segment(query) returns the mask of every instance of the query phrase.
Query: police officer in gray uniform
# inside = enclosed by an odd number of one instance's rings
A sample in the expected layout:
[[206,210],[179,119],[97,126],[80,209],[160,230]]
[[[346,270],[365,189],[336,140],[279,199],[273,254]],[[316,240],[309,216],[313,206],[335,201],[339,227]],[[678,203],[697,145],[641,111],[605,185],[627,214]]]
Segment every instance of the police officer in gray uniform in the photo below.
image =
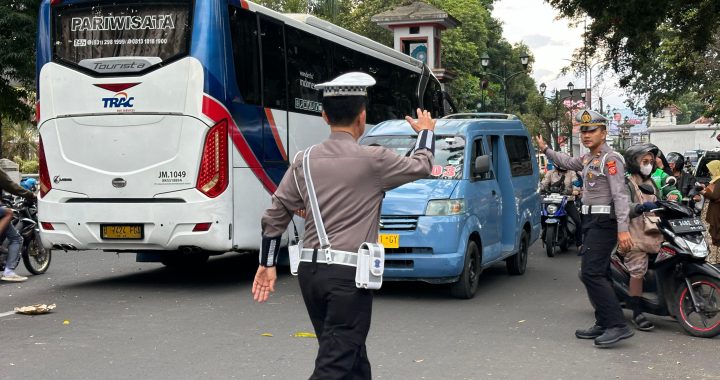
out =
[[[375,84],[373,77],[363,73],[349,73],[314,87],[323,90],[323,118],[330,126],[331,136],[321,144],[309,148],[309,168],[303,168],[303,151],[296,156],[272,198],[272,205],[262,217],[262,247],[259,266],[252,289],[255,301],[264,302],[274,289],[276,274],[275,266],[281,237],[296,210],[306,210],[304,243],[298,273],[302,294],[320,346],[311,379],[370,379],[371,372],[365,344],[370,325],[372,306],[372,290],[356,288],[356,269],[352,260],[363,242],[377,242],[380,207],[384,192],[401,185],[430,175],[433,163],[435,122],[427,111],[417,110],[418,119],[405,118],[418,134],[414,152],[408,157],[402,157],[387,149],[377,146],[361,146],[356,142],[364,134],[366,118],[367,88]],[[320,213],[318,229],[307,186],[312,184]],[[326,250],[317,234],[326,231],[330,246]],[[306,183],[304,170],[309,170],[310,181]]]
[[605,117],[593,110],[582,110],[576,116],[580,129],[582,142],[591,152],[580,157],[572,157],[549,149],[541,137],[537,137],[538,146],[550,159],[571,170],[582,171],[583,181],[583,193],[582,220],[584,240],[581,252],[581,277],[595,311],[596,323],[591,328],[576,330],[576,337],[582,339],[593,339],[597,347],[609,347],[624,339],[632,337],[635,333],[626,324],[620,305],[613,290],[609,274],[610,256],[616,245],[623,251],[629,251],[633,244],[628,230],[629,214],[629,196],[624,180],[625,167],[622,156],[613,150],[605,143],[607,134]]

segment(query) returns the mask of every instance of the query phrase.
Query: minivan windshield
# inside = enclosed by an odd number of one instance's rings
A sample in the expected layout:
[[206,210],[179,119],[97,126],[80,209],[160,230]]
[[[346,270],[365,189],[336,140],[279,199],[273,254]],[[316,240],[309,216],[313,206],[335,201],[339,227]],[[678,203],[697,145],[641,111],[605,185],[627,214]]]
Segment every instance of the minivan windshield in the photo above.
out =
[[[464,161],[465,144],[465,140],[462,136],[446,135],[435,135],[435,153],[434,164],[431,175],[427,179],[462,179],[462,173]],[[397,154],[403,156],[409,156],[414,148],[417,140],[416,136],[366,136],[361,141],[361,145],[377,145],[382,146],[393,151]]]

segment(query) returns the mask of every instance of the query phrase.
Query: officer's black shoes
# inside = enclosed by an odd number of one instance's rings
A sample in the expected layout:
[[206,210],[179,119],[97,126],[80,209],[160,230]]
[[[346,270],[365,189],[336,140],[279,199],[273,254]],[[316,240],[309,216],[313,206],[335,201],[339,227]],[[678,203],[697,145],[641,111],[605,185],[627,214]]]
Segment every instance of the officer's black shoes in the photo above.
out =
[[575,336],[580,339],[594,339],[600,336],[605,332],[605,328],[597,325],[594,325],[588,329],[579,329],[575,331]]
[[632,320],[632,322],[638,330],[645,331],[650,331],[654,329],[654,327],[653,323],[648,320],[641,312],[640,314],[636,315]]
[[604,348],[613,346],[621,340],[630,338],[630,337],[634,336],[634,332],[631,328],[626,325],[622,327],[615,327],[609,328],[600,336],[595,339],[594,343],[596,347]]

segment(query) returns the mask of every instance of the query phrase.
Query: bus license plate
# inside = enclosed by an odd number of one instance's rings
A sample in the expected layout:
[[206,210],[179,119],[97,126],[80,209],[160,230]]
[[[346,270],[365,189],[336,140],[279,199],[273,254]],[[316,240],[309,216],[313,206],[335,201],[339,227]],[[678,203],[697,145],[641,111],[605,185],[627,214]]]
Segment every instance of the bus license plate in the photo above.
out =
[[101,238],[106,239],[136,240],[140,240],[144,238],[144,226],[140,224],[141,225],[101,225]]
[[379,243],[383,245],[386,248],[399,248],[399,234],[379,234]]

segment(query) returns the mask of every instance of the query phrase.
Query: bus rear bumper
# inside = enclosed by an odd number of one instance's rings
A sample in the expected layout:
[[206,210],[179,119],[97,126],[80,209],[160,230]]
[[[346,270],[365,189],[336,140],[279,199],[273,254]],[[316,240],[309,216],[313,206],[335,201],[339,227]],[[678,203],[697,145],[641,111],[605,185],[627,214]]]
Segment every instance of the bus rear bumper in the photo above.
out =
[[[68,203],[62,201],[59,190],[53,190],[47,195],[52,195],[54,199],[41,199],[38,203],[38,213],[41,224],[41,239],[45,248],[64,249],[122,251],[167,250],[177,250],[187,247],[204,251],[223,252],[232,250],[232,217],[231,196],[229,190],[214,200],[200,195],[195,189],[180,192],[194,192],[192,201],[181,203]],[[142,237],[138,239],[109,239],[101,237],[101,226],[106,224],[115,225],[142,225]],[[198,223],[211,223],[210,227],[205,231],[193,231]],[[52,230],[48,228],[47,223],[52,224]]]

